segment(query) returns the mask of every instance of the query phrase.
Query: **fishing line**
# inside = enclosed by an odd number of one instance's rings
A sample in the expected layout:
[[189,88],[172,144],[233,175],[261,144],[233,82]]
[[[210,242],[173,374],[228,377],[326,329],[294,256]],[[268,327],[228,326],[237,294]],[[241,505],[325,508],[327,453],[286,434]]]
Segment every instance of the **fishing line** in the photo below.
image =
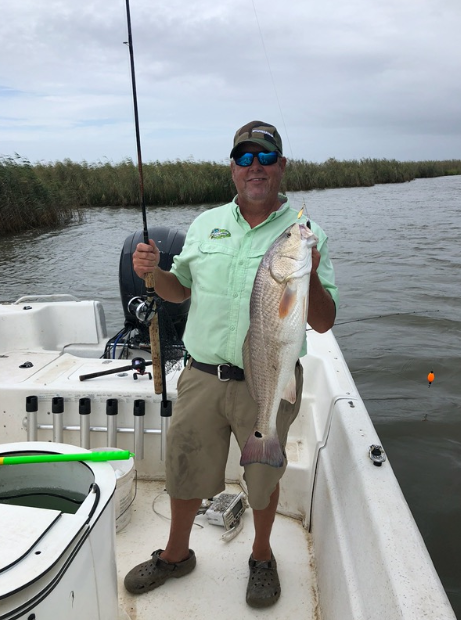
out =
[[[159,497],[163,496],[164,497],[166,496],[164,491],[160,493],[153,499],[152,506],[152,511],[158,516],[163,519],[167,521],[171,521],[171,517],[167,516],[168,515],[163,514],[157,510],[155,505]],[[194,520],[193,524],[201,529],[204,529],[204,526],[198,523]]]
[[[255,16],[255,18],[261,41],[262,46],[266,60],[274,92],[286,138],[293,163],[294,163],[294,154],[282,109],[277,89],[265,43],[254,0],[252,0],[252,4]],[[295,174],[300,188],[302,187],[301,178],[298,165],[295,168]],[[310,219],[305,202],[305,198],[303,193],[302,202],[302,209],[307,218]]]
[[274,90],[275,96],[278,106],[281,117],[282,123],[284,128],[292,158],[293,158],[293,152],[289,138],[287,129],[282,110],[274,78],[266,48],[262,31],[258,17],[256,9],[254,0],[252,0],[252,4],[259,33],[260,35],[262,46],[268,67],[269,72]]
[[[367,317],[335,323],[334,327],[352,323],[378,319],[390,317],[399,316],[422,314],[427,314],[436,313],[440,310],[428,310],[426,311],[415,311],[396,313],[392,313]],[[432,369],[427,375],[428,388],[433,384],[435,378],[435,374]],[[420,386],[420,381],[415,379],[410,379],[406,378],[406,383],[414,384]],[[426,413],[422,421],[427,421],[427,415]],[[312,328],[310,328],[305,331],[312,331]]]
[[427,311],[416,311],[397,313],[393,313],[368,317],[361,318],[347,321],[342,321],[334,324],[334,327],[347,324],[358,322],[371,320],[390,317],[396,316],[400,316],[416,314],[427,314],[435,312],[439,312],[439,310],[429,310]]
[[[439,312],[439,310],[429,310],[425,311],[415,311],[396,313],[392,313],[367,317],[360,318],[346,321],[336,322],[333,327],[342,326],[342,325],[365,321],[372,320],[396,316],[401,316],[417,314],[428,314],[432,313]],[[306,332],[310,331],[314,331],[313,328],[307,328]]]

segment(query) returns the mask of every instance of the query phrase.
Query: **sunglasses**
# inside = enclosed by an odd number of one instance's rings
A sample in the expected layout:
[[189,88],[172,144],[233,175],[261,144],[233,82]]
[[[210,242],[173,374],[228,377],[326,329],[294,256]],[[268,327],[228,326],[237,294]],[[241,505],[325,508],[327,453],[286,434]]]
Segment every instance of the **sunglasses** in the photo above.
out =
[[261,165],[266,166],[272,165],[276,163],[278,158],[278,153],[279,152],[275,151],[267,153],[263,152],[255,153],[245,153],[241,155],[234,158],[235,163],[239,166],[244,167],[248,167],[254,162],[255,155]]

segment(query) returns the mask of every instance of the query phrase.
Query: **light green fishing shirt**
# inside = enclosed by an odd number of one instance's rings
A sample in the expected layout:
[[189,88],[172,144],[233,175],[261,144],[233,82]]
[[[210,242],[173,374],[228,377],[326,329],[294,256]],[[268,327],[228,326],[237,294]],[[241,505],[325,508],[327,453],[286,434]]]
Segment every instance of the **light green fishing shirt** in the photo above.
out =
[[[175,257],[171,270],[183,286],[191,289],[191,303],[184,335],[184,343],[189,354],[198,361],[211,364],[230,363],[243,369],[242,346],[249,327],[250,299],[254,281],[259,264],[267,249],[284,230],[294,223],[306,223],[306,217],[298,218],[298,210],[291,207],[287,198],[280,194],[279,199],[285,202],[262,223],[252,229],[241,214],[235,198],[231,203],[205,211],[194,220],[189,229],[181,253]],[[329,257],[326,233],[311,220],[311,230],[319,239],[317,248],[322,256],[317,272],[322,284],[338,306],[338,291],[335,285],[334,270]],[[299,356],[306,354],[307,347],[305,341]]]

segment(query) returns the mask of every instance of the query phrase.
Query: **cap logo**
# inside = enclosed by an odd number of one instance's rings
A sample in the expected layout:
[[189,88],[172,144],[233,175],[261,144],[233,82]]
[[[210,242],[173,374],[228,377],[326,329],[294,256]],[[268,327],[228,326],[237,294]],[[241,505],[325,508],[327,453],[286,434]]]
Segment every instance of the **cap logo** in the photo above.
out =
[[259,129],[255,129],[251,132],[254,133],[262,133],[267,135],[271,137],[272,138],[274,138],[273,134],[267,131]]

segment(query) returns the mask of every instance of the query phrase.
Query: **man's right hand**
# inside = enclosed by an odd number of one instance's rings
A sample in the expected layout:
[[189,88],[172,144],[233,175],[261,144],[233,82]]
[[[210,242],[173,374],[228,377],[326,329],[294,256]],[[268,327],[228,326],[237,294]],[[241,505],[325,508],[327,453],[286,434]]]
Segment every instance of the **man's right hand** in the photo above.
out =
[[153,272],[158,265],[160,260],[160,252],[155,243],[151,238],[149,244],[141,243],[138,244],[134,253],[133,254],[133,267],[136,274],[143,279],[146,273]]

